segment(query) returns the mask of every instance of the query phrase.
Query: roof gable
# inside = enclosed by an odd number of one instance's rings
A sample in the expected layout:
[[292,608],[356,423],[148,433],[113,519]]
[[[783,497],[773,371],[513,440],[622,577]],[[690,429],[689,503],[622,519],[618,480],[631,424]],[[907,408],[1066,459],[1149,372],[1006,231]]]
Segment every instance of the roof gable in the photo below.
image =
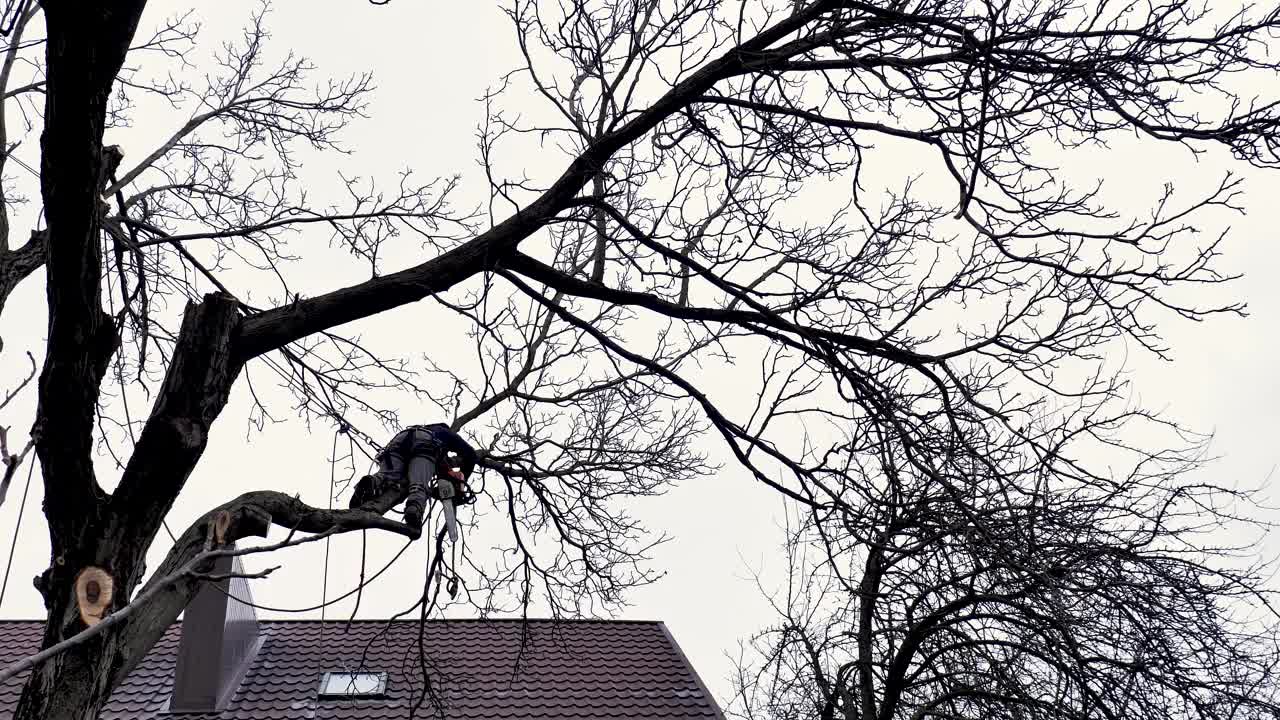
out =
[[[597,718],[601,720],[682,719],[722,720],[720,711],[662,623],[621,621],[430,620],[423,623],[405,621],[262,621],[263,644],[224,712],[174,715],[186,719],[255,720],[312,717],[322,720],[405,718],[424,693],[424,672],[431,686],[416,716],[433,717],[438,706],[447,718],[482,720],[545,718]],[[163,717],[172,687],[180,624],[175,625],[111,698],[102,719]],[[324,671],[388,672],[387,696],[376,699],[318,699],[317,688]],[[32,621],[0,621],[0,662],[9,663],[37,647],[43,623]],[[17,679],[0,687],[0,718],[11,718],[21,686]]]

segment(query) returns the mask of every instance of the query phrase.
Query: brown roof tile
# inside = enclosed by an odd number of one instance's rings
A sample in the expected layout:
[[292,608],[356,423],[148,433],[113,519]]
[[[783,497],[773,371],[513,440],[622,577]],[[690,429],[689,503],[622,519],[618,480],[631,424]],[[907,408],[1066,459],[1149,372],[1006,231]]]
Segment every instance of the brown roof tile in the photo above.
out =
[[[430,620],[420,625],[415,621],[356,621],[348,629],[344,621],[262,621],[263,644],[226,710],[219,713],[169,715],[165,713],[173,680],[180,626],[176,623],[112,697],[102,719],[180,717],[189,720],[267,720],[306,717],[322,720],[388,720],[407,717],[416,700],[423,696],[425,665],[435,700],[428,698],[417,717],[432,717],[434,707],[442,708],[446,718],[477,720],[571,720],[723,720],[720,711],[662,623],[622,621]],[[355,670],[388,672],[386,698],[319,700],[317,692],[322,672]],[[0,666],[37,649],[43,624],[33,621],[0,621]],[[20,678],[0,686],[0,719],[11,718],[21,686]]]

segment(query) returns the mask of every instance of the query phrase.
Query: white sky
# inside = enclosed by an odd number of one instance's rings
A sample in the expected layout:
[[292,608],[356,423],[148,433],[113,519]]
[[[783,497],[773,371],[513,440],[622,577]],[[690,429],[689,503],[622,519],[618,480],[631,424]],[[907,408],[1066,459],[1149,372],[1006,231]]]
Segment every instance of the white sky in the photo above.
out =
[[[354,157],[324,159],[314,166],[327,183],[335,169],[388,176],[405,166],[426,177],[457,173],[478,182],[474,131],[481,117],[480,93],[513,64],[514,39],[493,3],[430,3],[401,0],[376,8],[358,0],[278,1],[272,18],[273,42],[313,58],[321,74],[337,76],[371,69],[378,87],[368,120],[357,123],[347,136]],[[1209,468],[1220,482],[1263,485],[1279,459],[1280,389],[1274,362],[1280,355],[1280,251],[1276,244],[1280,207],[1274,200],[1279,174],[1246,170],[1245,217],[1235,218],[1221,268],[1247,273],[1232,292],[1250,304],[1249,318],[1218,317],[1199,324],[1167,318],[1161,327],[1177,359],[1169,364],[1135,353],[1126,360],[1144,405],[1175,415],[1196,429],[1215,432],[1214,453],[1222,458]],[[777,570],[780,501],[729,463],[718,476],[681,487],[665,498],[640,504],[636,512],[675,539],[654,552],[654,566],[668,573],[658,585],[633,593],[623,617],[664,620],[718,698],[725,701],[737,643],[772,619],[750,576],[757,570]],[[267,487],[300,494],[311,503],[323,504],[328,483],[330,434],[318,426],[314,434],[295,422],[246,435],[244,382],[213,431],[208,451],[170,518],[175,531],[201,513],[243,491]],[[1125,200],[1140,202],[1167,180],[1180,184],[1213,182],[1230,164],[1218,153],[1197,161],[1170,146],[1146,144],[1093,157]],[[38,617],[43,609],[30,581],[48,563],[48,548],[39,510],[42,490],[33,482],[1,617]],[[44,328],[42,276],[30,278],[10,300],[0,324],[5,346],[0,359],[0,378],[15,378],[25,365],[24,350],[41,352]],[[255,585],[255,599],[271,606],[300,607],[320,602],[323,547],[292,550],[281,571]],[[412,603],[419,591],[427,547],[422,542],[364,595],[361,616],[382,617]],[[433,358],[465,363],[466,349],[430,333],[433,311],[422,304],[399,310],[367,328],[422,327],[422,333],[404,332],[398,352],[431,354]],[[355,585],[360,548],[358,535],[333,541],[329,569],[331,595]],[[254,5],[236,0],[202,7],[211,37],[240,25]],[[143,117],[115,142],[143,147],[176,125],[173,117]],[[34,396],[29,392],[0,416],[20,438],[30,424]],[[0,537],[11,537],[24,479],[20,476],[0,512]],[[377,568],[399,548],[400,539],[371,538],[369,567]],[[313,279],[315,287],[335,287],[350,282],[337,266]],[[155,2],[143,22],[155,22],[177,4]],[[531,174],[553,172],[559,167],[527,156]],[[726,401],[734,386],[723,380],[708,389]],[[534,99],[511,95],[504,106],[515,111]],[[352,605],[346,602],[329,609],[329,617],[346,617]],[[709,437],[708,450],[723,457]]]

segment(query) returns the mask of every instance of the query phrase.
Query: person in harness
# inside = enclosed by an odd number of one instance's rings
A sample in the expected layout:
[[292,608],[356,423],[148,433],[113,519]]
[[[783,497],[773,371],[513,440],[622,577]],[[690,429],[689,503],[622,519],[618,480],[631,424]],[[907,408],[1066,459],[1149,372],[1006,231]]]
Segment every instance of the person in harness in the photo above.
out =
[[[476,497],[466,483],[477,463],[477,454],[470,445],[445,424],[411,425],[395,435],[376,457],[379,464],[378,472],[361,478],[357,483],[350,501],[351,509],[377,510],[378,506],[386,508],[405,501],[404,522],[415,529],[421,528],[428,499],[436,499],[442,503],[447,530],[452,541],[457,541],[456,506],[472,503]],[[391,493],[395,502],[385,503]]]

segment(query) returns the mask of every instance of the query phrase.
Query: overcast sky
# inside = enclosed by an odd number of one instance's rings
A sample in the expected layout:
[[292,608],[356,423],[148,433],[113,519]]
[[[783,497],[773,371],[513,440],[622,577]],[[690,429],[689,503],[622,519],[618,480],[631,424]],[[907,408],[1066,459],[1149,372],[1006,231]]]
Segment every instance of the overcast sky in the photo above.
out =
[[[316,161],[317,171],[389,175],[406,166],[426,176],[455,174],[477,178],[475,130],[481,116],[480,94],[513,65],[513,35],[493,3],[431,3],[397,0],[378,8],[356,0],[313,2],[279,0],[272,17],[273,42],[313,58],[321,73],[338,76],[370,69],[378,86],[368,119],[357,123],[347,137],[354,156]],[[1165,364],[1135,351],[1125,361],[1143,403],[1215,435],[1212,451],[1221,458],[1207,470],[1226,484],[1263,485],[1280,459],[1280,383],[1276,379],[1280,321],[1279,174],[1241,169],[1247,178],[1244,217],[1229,218],[1232,228],[1221,267],[1246,274],[1231,291],[1250,305],[1248,318],[1216,317],[1200,324],[1168,318],[1162,327],[1176,360]],[[711,688],[724,701],[738,641],[773,620],[752,579],[757,570],[776,580],[781,502],[729,463],[715,477],[689,484],[636,508],[651,526],[674,537],[654,553],[654,566],[668,573],[658,584],[634,593],[623,617],[664,620]],[[266,487],[300,494],[308,501],[324,505],[329,475],[330,430],[286,423],[246,433],[244,382],[211,435],[209,449],[169,519],[175,531],[209,508],[244,491]],[[1166,180],[1180,185],[1213,182],[1232,164],[1219,153],[1198,160],[1173,147],[1143,144],[1100,153],[1089,162],[1102,163],[1124,201],[1141,202]],[[40,515],[41,486],[33,484],[0,617],[40,617],[41,601],[29,581],[48,564],[48,547]],[[16,377],[25,363],[22,351],[42,351],[44,332],[42,277],[36,275],[15,292],[0,323],[2,377]],[[292,550],[281,572],[254,584],[255,600],[286,609],[320,602],[324,547]],[[405,354],[427,353],[442,360],[466,362],[465,340],[439,331],[432,310],[419,303],[361,328],[370,334],[398,327]],[[417,598],[428,547],[421,542],[365,593],[360,615],[375,618],[405,608]],[[329,595],[353,588],[358,572],[359,536],[334,540],[329,561]],[[201,7],[211,38],[241,25],[253,5],[235,0]],[[106,140],[139,149],[174,126],[174,116],[139,118],[134,127]],[[35,394],[29,392],[0,416],[20,437],[29,426]],[[0,513],[0,536],[8,538],[15,528],[24,472]],[[400,539],[370,538],[369,566],[379,568],[400,547]],[[345,285],[342,265],[313,278],[317,289]],[[144,24],[171,13],[176,3],[153,2]],[[532,175],[559,167],[533,156],[526,158]],[[515,111],[535,99],[509,96],[503,106]],[[352,605],[345,602],[329,609],[328,617],[346,617]],[[710,390],[725,399],[733,387],[724,383]],[[709,441],[708,452],[721,461],[724,455]]]

